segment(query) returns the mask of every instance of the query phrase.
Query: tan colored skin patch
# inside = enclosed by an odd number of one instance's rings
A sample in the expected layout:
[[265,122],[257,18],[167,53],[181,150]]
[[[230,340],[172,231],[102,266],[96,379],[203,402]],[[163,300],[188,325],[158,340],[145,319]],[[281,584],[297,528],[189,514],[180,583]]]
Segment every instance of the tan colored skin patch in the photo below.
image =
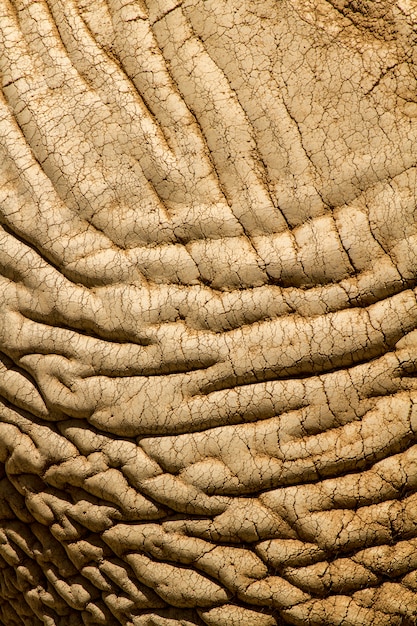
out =
[[417,620],[417,409],[417,190],[417,4],[413,1],[317,0],[0,0],[0,624],[7,626],[96,626],[276,626],[281,625],[408,626]]

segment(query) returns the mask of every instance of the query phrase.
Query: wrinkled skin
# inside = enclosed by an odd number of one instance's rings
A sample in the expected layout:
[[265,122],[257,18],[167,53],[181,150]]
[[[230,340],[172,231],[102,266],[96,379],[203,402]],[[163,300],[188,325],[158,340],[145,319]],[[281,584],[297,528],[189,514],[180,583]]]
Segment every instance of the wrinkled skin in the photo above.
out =
[[417,624],[417,214],[417,2],[357,0],[0,0],[0,271],[0,623],[5,625],[252,626],[296,625],[393,626]]

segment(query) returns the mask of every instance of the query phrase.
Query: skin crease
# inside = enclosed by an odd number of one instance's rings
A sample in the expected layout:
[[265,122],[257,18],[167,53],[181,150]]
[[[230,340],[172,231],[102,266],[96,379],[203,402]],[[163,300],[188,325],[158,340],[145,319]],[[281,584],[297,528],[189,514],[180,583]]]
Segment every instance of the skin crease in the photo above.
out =
[[0,0],[0,624],[10,626],[205,626],[410,626],[417,621],[417,411],[417,200],[417,4],[412,0],[243,0]]

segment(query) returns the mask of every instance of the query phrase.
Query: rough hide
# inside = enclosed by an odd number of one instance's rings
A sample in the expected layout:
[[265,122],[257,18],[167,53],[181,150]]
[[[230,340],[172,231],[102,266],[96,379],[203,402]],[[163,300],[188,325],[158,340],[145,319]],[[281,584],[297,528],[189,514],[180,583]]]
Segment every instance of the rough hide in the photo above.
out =
[[6,626],[179,626],[272,626],[276,625],[395,626],[417,624],[417,218],[416,214],[417,150],[417,6],[414,0],[383,1],[299,0],[0,0],[0,272],[0,623]]

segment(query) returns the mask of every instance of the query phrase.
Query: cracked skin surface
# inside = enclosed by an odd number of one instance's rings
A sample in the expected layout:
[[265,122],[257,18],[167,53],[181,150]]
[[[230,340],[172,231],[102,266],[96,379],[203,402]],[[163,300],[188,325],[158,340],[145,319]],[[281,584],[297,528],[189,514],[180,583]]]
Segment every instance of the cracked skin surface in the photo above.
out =
[[205,626],[412,626],[417,621],[417,4],[413,1],[291,0],[0,0],[0,490],[0,623],[9,626]]

